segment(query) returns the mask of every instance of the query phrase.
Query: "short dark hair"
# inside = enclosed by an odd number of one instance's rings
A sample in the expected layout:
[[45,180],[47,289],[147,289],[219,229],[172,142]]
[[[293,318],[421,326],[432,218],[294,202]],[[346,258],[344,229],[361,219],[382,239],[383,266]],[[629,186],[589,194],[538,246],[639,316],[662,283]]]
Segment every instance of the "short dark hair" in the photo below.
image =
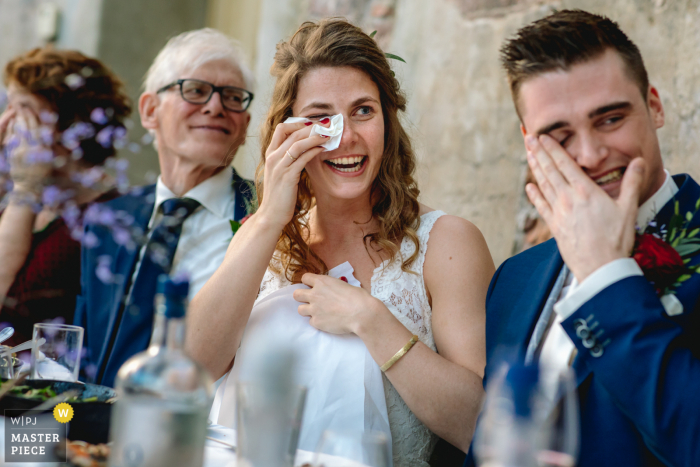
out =
[[[88,57],[77,51],[69,50],[57,50],[49,46],[42,48],[37,48],[13,58],[4,68],[4,85],[14,84],[45,100],[58,115],[57,130],[63,132],[75,123],[84,122],[93,125],[95,134],[107,126],[124,128],[124,121],[131,111],[131,105],[121,80],[99,60]],[[80,147],[83,151],[82,162],[88,166],[101,165],[107,158],[116,154],[115,146],[99,144],[94,135],[80,140]],[[99,123],[91,121],[91,112],[99,107],[107,111],[107,120]],[[71,75],[82,81],[80,85],[71,87],[69,81]]]
[[553,70],[567,70],[572,66],[598,57],[609,49],[616,51],[624,62],[628,75],[638,86],[645,101],[647,96],[649,81],[642,57],[636,45],[622,32],[617,23],[606,17],[576,9],[557,11],[522,28],[500,48],[501,62],[506,72],[516,110],[522,119],[518,106],[519,91],[522,84],[528,79]]

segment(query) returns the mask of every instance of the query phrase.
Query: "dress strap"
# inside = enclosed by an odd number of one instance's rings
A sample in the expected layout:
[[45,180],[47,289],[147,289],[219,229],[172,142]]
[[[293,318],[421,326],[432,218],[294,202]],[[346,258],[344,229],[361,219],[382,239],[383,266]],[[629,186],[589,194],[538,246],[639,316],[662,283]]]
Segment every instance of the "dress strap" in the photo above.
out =
[[430,233],[435,223],[438,219],[446,214],[444,211],[436,210],[427,213],[421,216],[420,223],[417,233],[419,240],[420,249],[418,257],[411,268],[420,274],[423,272],[423,267],[429,239]]

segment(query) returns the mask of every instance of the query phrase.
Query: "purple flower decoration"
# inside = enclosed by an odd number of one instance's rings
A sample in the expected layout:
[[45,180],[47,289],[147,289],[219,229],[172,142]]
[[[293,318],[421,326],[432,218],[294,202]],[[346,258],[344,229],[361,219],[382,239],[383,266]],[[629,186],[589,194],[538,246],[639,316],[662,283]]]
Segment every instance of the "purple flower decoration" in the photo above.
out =
[[115,214],[112,210],[108,209],[102,209],[99,215],[98,222],[104,225],[108,226],[112,226],[116,223],[116,218]]
[[49,147],[53,144],[54,140],[54,133],[52,129],[46,126],[41,126],[39,130],[39,136],[42,144]]
[[45,124],[46,125],[53,125],[57,123],[58,119],[58,115],[57,113],[45,110],[42,110],[39,115],[41,122]]
[[93,109],[90,116],[91,121],[100,125],[104,125],[108,123],[109,120],[106,114],[104,109],[98,107],[98,108]]
[[65,318],[60,316],[56,317],[51,320],[45,321],[45,322],[56,325],[61,325],[65,324]]
[[53,153],[50,149],[42,148],[40,149],[33,149],[27,153],[26,160],[28,164],[45,163],[50,163],[53,157]]
[[90,363],[85,366],[84,370],[85,374],[90,381],[94,381],[98,370],[97,366],[94,364]]
[[105,264],[99,263],[95,270],[95,275],[102,283],[106,284],[110,284],[114,282],[114,276],[110,268],[110,264]]
[[112,146],[112,140],[114,131],[114,127],[110,125],[104,128],[98,132],[95,139],[99,144],[105,148],[108,148]]
[[128,150],[135,154],[139,153],[141,150],[141,146],[137,143],[133,142],[128,145]]
[[97,223],[99,219],[100,213],[100,207],[96,204],[90,204],[85,211],[84,215],[84,219],[86,223]]
[[72,201],[68,201],[62,212],[62,216],[67,225],[72,227],[77,225],[80,218],[81,212],[77,205]]
[[120,228],[114,228],[112,234],[114,241],[119,245],[127,246],[131,242],[131,236],[127,229]]
[[113,138],[114,146],[119,149],[125,147],[128,143],[127,130],[123,127],[116,127],[113,134]]
[[96,235],[92,232],[86,232],[82,237],[82,244],[87,248],[92,248],[96,247],[99,243],[99,240]]
[[117,171],[124,172],[128,170],[129,164],[129,160],[125,159],[117,159],[115,163],[115,168]]
[[42,197],[42,202],[44,205],[53,206],[57,205],[61,202],[62,198],[62,192],[58,187],[54,186],[48,186],[43,190]]
[[141,139],[141,143],[144,145],[147,145],[153,143],[154,139],[153,135],[150,133],[148,132],[144,134]]

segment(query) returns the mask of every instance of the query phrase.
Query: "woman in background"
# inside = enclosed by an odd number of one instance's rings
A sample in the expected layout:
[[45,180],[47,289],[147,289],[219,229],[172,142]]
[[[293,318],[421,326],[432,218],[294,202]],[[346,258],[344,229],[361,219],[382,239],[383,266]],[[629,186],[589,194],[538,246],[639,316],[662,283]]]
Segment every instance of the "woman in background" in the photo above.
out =
[[5,67],[4,83],[8,91],[8,106],[0,117],[0,139],[5,176],[9,178],[6,206],[0,217],[0,299],[2,305],[0,321],[15,327],[15,335],[4,344],[13,345],[31,339],[33,324],[50,318],[72,322],[76,297],[80,290],[80,232],[71,232],[62,214],[73,218],[90,203],[118,195],[113,182],[99,169],[108,158],[115,155],[114,140],[125,134],[124,121],[131,109],[121,81],[100,62],[75,51],[65,51],[43,48],[30,51],[11,60]]

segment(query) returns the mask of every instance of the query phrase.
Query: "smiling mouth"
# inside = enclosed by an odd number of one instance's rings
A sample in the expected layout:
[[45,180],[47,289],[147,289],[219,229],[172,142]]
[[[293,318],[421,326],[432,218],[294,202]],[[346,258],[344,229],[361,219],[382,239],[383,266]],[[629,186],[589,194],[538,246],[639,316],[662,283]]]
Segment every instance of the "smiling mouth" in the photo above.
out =
[[219,131],[227,135],[230,135],[231,133],[230,131],[222,127],[208,126],[204,125],[206,126],[197,126],[193,128],[199,129],[203,129]]
[[624,173],[627,168],[621,168],[612,171],[598,178],[594,179],[595,183],[600,186],[610,183],[616,182],[622,179]]
[[341,172],[351,173],[359,171],[367,160],[367,156],[355,156],[353,157],[344,157],[331,160],[325,160],[324,162],[332,168]]

